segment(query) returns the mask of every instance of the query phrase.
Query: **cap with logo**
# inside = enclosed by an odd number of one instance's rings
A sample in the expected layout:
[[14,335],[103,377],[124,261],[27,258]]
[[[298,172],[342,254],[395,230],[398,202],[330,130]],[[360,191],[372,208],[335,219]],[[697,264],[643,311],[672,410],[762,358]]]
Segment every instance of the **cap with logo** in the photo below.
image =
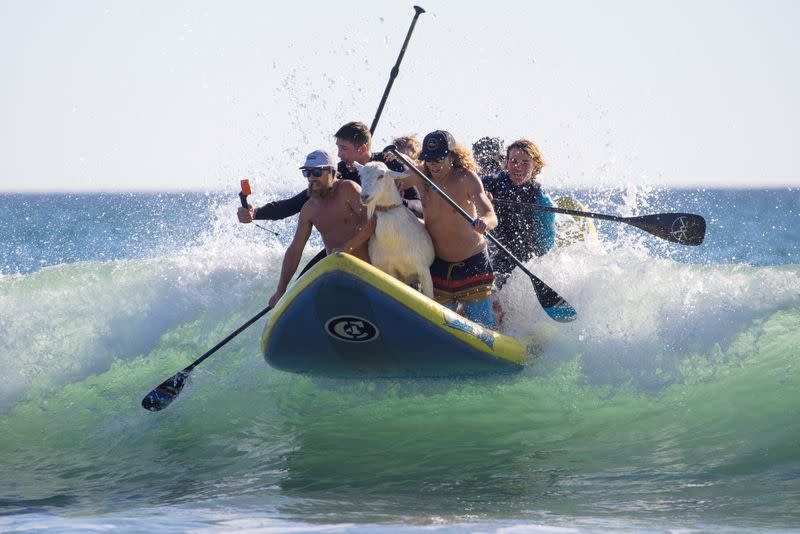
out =
[[438,161],[444,159],[457,146],[454,137],[449,132],[442,130],[437,130],[426,135],[422,144],[422,152],[418,158],[423,161]]
[[304,165],[299,168],[301,169],[312,168],[329,167],[334,168],[337,166],[329,153],[323,150],[316,150],[307,155]]

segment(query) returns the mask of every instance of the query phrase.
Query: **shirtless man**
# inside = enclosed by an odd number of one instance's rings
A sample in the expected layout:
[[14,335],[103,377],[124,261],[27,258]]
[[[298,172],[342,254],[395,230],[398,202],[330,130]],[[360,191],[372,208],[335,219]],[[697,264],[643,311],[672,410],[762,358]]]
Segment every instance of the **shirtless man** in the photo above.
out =
[[[327,152],[318,150],[309,154],[304,165],[300,167],[309,184],[307,189],[309,200],[305,202],[300,212],[297,228],[293,239],[286,251],[277,288],[269,300],[269,306],[274,306],[285,292],[289,282],[296,271],[304,248],[314,227],[318,230],[325,246],[325,250],[329,252],[340,248],[367,223],[366,209],[360,202],[361,187],[354,181],[338,179],[334,161]],[[369,261],[367,243],[347,251],[365,261]]]
[[435,191],[414,173],[403,180],[403,187],[416,186],[421,195],[425,224],[432,239],[436,255],[431,271],[436,300],[454,310],[463,303],[463,314],[468,318],[489,327],[494,326],[495,322],[491,301],[493,274],[484,233],[497,225],[497,219],[492,205],[487,197],[480,179],[475,173],[475,163],[467,149],[457,145],[453,137],[449,132],[438,130],[429,134],[424,138],[419,158],[422,162],[422,170],[438,187],[476,221],[472,226]]
[[[339,178],[353,181],[360,185],[360,179],[353,162],[364,164],[370,161],[384,161],[384,156],[382,152],[372,153],[371,148],[372,137],[368,126],[362,122],[352,121],[342,126],[334,135],[340,160],[336,168]],[[279,220],[298,214],[309,197],[307,190],[303,190],[291,198],[270,202],[258,208],[251,206],[238,208],[237,215],[240,223],[249,223],[255,220]],[[403,192],[403,202],[418,216],[422,216],[422,208],[417,191],[412,188]],[[304,267],[303,273],[327,255],[326,251],[322,250]],[[393,170],[402,171],[404,167],[398,162],[386,162]]]

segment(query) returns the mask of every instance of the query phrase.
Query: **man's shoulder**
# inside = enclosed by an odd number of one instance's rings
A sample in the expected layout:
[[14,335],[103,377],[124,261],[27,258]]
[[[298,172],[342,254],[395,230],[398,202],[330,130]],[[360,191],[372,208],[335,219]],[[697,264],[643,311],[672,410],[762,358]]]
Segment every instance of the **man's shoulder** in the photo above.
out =
[[453,180],[466,186],[471,188],[476,186],[483,187],[481,180],[475,172],[465,168],[458,168],[452,177]]
[[317,199],[313,197],[309,197],[309,199],[305,202],[301,208],[299,213],[301,218],[305,217],[309,217],[313,215],[313,214],[318,208],[319,203],[318,203]]
[[334,189],[337,191],[360,191],[360,185],[352,180],[344,179],[338,179],[334,184]]
[[361,193],[361,189],[359,184],[353,181],[345,179],[339,179],[334,184],[333,189],[334,197],[338,198],[349,199],[353,197],[360,196]]

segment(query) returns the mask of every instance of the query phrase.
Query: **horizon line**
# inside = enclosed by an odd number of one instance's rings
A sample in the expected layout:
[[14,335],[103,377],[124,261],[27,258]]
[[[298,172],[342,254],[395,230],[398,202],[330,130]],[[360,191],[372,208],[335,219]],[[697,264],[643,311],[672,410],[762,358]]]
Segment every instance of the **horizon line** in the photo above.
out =
[[[147,188],[138,189],[134,188],[82,189],[6,189],[0,188],[0,195],[9,195],[28,194],[35,195],[58,194],[183,194],[187,193],[196,194],[230,194],[237,195],[238,191],[227,188],[212,189],[192,188],[169,189]],[[800,183],[795,184],[779,183],[767,183],[759,185],[682,184],[643,183],[639,184],[624,183],[610,186],[606,184],[596,185],[583,184],[577,185],[548,186],[547,190],[595,190],[626,188],[630,185],[668,189],[684,190],[688,189],[711,190],[754,190],[777,189],[800,189]],[[275,193],[292,192],[294,188],[281,188]]]

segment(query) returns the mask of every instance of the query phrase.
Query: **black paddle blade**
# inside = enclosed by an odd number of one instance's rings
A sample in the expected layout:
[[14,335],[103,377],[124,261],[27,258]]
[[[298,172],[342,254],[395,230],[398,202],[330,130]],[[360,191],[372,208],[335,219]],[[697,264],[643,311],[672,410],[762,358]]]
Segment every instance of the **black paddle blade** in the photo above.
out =
[[181,391],[184,386],[189,373],[184,371],[180,371],[161,384],[144,397],[141,403],[142,407],[152,412],[160,411],[169,405],[177,396]]
[[706,224],[705,219],[699,215],[684,213],[664,213],[625,218],[624,221],[665,240],[685,245],[696,246],[701,244],[705,238]]

